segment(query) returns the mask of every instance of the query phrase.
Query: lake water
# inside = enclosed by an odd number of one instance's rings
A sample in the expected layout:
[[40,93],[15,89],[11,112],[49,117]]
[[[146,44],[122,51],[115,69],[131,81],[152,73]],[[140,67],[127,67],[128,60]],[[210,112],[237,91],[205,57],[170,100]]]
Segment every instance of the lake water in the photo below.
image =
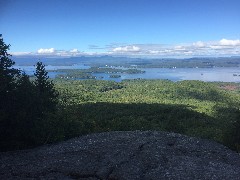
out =
[[[119,74],[122,76],[119,78],[111,78],[110,79],[109,74],[99,73],[94,73],[93,75],[97,77],[97,79],[101,79],[103,76],[102,80],[113,80],[119,82],[125,79],[138,79],[136,78],[145,79],[166,79],[174,81],[187,80],[195,80],[208,81],[235,82],[240,82],[240,69],[239,67],[233,68],[177,68],[173,69],[165,68],[138,68],[146,72],[143,74]],[[235,74],[235,76],[232,75]]]
[[[240,67],[232,67],[228,68],[222,67],[223,68],[219,67],[220,68],[177,68],[173,69],[165,68],[137,68],[146,72],[142,74],[118,74],[122,76],[119,78],[112,78],[108,77],[112,74],[98,73],[91,74],[97,77],[97,79],[106,80],[112,80],[118,82],[119,82],[125,79],[139,79],[137,78],[144,79],[168,79],[173,81],[188,80],[214,81],[229,82],[240,82]],[[85,69],[90,68],[89,66],[81,65],[77,64],[79,65],[69,66],[46,66],[46,70],[69,69]],[[34,66],[15,66],[15,68],[18,68],[24,70],[27,74],[32,75],[34,74],[35,68]],[[49,73],[50,78],[54,78],[56,74],[60,74],[62,73],[50,72]]]
[[[88,66],[81,64],[75,64],[77,65],[67,66],[53,66],[51,65],[45,66],[46,71],[47,70],[51,70],[66,69],[87,69],[91,67],[89,66]],[[14,68],[22,70],[26,72],[26,74],[30,75],[34,75],[35,70],[36,70],[35,66],[13,66]],[[65,73],[53,72],[49,72],[48,75],[51,78],[56,78],[54,77],[58,74],[63,74]]]

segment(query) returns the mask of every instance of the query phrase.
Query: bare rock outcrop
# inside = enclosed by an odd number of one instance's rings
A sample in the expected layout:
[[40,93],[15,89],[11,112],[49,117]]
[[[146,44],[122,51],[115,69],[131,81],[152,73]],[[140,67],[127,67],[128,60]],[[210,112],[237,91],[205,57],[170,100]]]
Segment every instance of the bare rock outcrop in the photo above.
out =
[[131,180],[138,179],[144,179],[148,180],[153,179],[208,179],[240,179],[240,156],[223,145],[207,140],[190,137],[174,133],[151,131],[135,131],[133,132],[109,132],[89,135],[72,139],[67,141],[52,145],[48,145],[29,150],[0,153],[0,179],[89,179],[93,180],[98,179],[127,179]]

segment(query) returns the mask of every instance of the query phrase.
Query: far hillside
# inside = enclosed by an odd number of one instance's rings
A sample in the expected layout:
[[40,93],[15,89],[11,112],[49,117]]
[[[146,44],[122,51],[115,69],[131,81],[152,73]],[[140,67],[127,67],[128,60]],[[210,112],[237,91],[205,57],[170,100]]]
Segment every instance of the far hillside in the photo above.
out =
[[92,67],[106,66],[116,66],[131,67],[148,68],[152,68],[156,67],[161,68],[170,68],[174,67],[181,68],[197,68],[195,67],[201,68],[224,67],[239,67],[240,63],[240,57],[201,57],[181,59],[167,58],[136,58],[124,57],[102,56],[92,56],[70,57],[63,57],[39,56],[41,55],[36,56],[32,56],[14,56],[13,58],[17,65],[34,65],[39,59],[46,65],[53,65],[58,66],[63,65],[84,64],[88,65]]

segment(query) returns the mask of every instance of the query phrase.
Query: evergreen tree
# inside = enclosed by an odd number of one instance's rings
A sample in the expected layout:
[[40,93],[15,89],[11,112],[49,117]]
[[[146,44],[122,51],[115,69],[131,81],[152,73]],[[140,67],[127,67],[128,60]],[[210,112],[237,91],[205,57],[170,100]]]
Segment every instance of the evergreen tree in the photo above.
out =
[[[25,129],[32,128],[32,122],[34,118],[34,114],[35,114],[34,110],[36,95],[36,91],[34,86],[29,79],[29,76],[23,72],[23,73],[19,79],[18,82],[17,93],[16,93],[18,105],[17,103],[17,109],[15,109],[19,112],[16,112],[17,118],[21,120],[22,125]],[[23,125],[24,123],[24,127]]]
[[34,83],[35,91],[35,101],[33,109],[34,113],[35,111],[34,125],[34,129],[33,134],[36,145],[47,143],[53,141],[53,139],[58,139],[56,138],[55,137],[57,132],[56,131],[58,124],[59,126],[58,119],[56,116],[57,107],[58,103],[58,92],[55,90],[53,82],[50,80],[47,71],[45,70],[45,66],[42,62],[38,62],[36,65],[35,79],[33,83]]
[[41,62],[38,62],[36,66],[35,80],[31,82],[28,75],[23,72],[12,67],[16,63],[10,59],[11,55],[6,52],[9,50],[10,45],[6,45],[3,40],[2,35],[0,35],[0,150],[3,151],[16,149],[20,149],[54,141],[59,139],[62,135],[62,131],[57,130],[60,128],[58,118],[56,118],[57,102],[58,93],[54,88],[52,81],[50,81],[44,66]]
[[5,85],[3,84],[7,82],[11,82],[13,81],[15,76],[20,74],[20,71],[16,69],[12,68],[12,66],[16,63],[10,59],[11,55],[7,53],[7,49],[8,51],[10,47],[10,45],[6,45],[3,40],[1,33],[0,35],[0,71],[1,85]]
[[16,77],[20,75],[20,71],[16,69],[12,68],[12,66],[16,63],[10,59],[10,55],[7,52],[7,50],[9,50],[10,45],[6,45],[3,40],[1,33],[0,35],[0,100],[1,98],[0,105],[0,116],[2,111],[8,109],[9,107],[13,102],[13,95],[16,88],[17,83],[16,82]]
[[12,66],[16,63],[10,59],[11,55],[7,53],[7,50],[9,50],[10,45],[6,45],[3,40],[2,35],[0,35],[0,143],[1,149],[6,149],[18,146],[16,143],[18,138],[19,138],[19,135],[16,130],[18,130],[20,126],[21,122],[21,118],[18,118],[18,114],[21,112],[22,113],[18,107],[22,107],[21,100],[20,102],[19,96],[18,85],[20,78],[21,80],[20,74],[21,74],[19,70],[15,69]]
[[37,102],[36,102],[38,109],[38,110],[41,115],[39,116],[46,114],[50,112],[54,112],[56,109],[57,104],[58,100],[57,101],[58,94],[54,87],[54,86],[53,82],[49,80],[49,77],[47,72],[45,69],[45,65],[41,62],[37,62],[36,67],[36,71],[34,74],[36,78],[35,79],[34,84],[36,88],[37,98]]

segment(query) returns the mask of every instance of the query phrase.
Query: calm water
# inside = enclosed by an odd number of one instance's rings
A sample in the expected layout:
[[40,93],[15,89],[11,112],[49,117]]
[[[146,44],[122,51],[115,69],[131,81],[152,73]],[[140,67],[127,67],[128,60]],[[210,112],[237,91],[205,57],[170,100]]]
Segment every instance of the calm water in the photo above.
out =
[[[89,66],[82,65],[80,64],[75,64],[77,65],[69,66],[54,66],[50,65],[46,66],[45,67],[46,70],[50,70],[65,69],[87,69],[91,67]],[[13,67],[24,71],[29,75],[34,75],[35,69],[35,67],[33,66],[15,66]],[[48,74],[50,78],[56,78],[54,77],[58,74],[65,74],[63,73],[53,72],[49,72]]]
[[[145,73],[143,74],[119,74],[122,76],[119,78],[111,78],[110,79],[109,74],[99,73],[94,73],[93,75],[98,77],[99,80],[101,76],[105,80],[113,80],[119,82],[122,80],[127,79],[135,79],[139,78],[144,79],[168,79],[174,81],[187,80],[191,80],[212,81],[233,82],[240,82],[240,69],[239,67],[233,68],[178,68],[174,69],[162,68],[146,68],[140,69],[145,71]],[[239,75],[237,76],[233,76],[233,74]]]
[[[94,73],[92,74],[98,78],[96,79],[108,80],[112,80],[118,82],[119,82],[125,79],[135,79],[139,78],[144,79],[168,79],[173,81],[186,80],[192,80],[211,81],[234,82],[240,82],[240,68],[238,67],[233,67],[229,68],[178,68],[174,69],[162,68],[138,68],[145,71],[145,73],[143,74],[119,74],[122,76],[119,78],[112,78],[108,77],[112,74],[98,73]],[[46,70],[69,69],[85,69],[90,68],[89,66],[79,65],[76,65],[72,66],[46,66]],[[32,75],[34,74],[35,68],[36,67],[30,66],[15,66],[15,68],[18,68],[24,70],[27,74]],[[60,74],[62,73],[50,72],[49,75],[52,78],[54,78],[56,74]],[[233,76],[233,74],[237,75],[238,76]]]

